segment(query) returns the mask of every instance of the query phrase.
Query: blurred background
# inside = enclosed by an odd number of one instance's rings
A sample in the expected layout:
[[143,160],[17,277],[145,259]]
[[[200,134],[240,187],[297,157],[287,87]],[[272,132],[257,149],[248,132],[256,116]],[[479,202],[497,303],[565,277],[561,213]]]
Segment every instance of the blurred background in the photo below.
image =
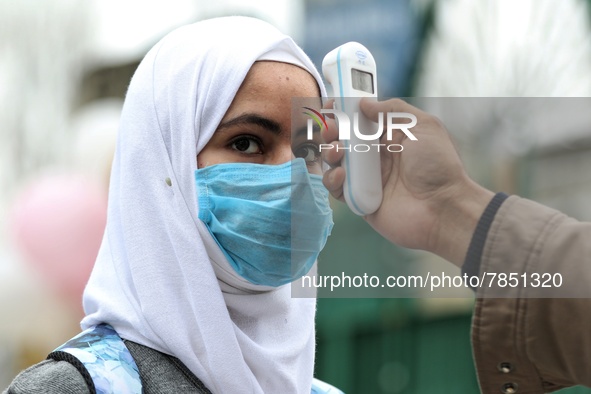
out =
[[[591,36],[589,4],[586,0],[263,0],[116,0],[0,0],[0,391],[22,369],[45,358],[49,352],[79,331],[78,323],[82,315],[80,296],[97,252],[105,222],[109,172],[121,107],[128,83],[143,54],[165,34],[180,25],[215,16],[242,14],[267,20],[294,37],[319,67],[326,52],[349,40],[362,42],[377,59],[380,97],[591,97]],[[371,298],[320,298],[318,302],[318,344],[316,375],[350,393],[478,393],[470,346],[470,324],[473,300],[469,294],[459,297]],[[481,101],[466,121],[448,124],[471,176],[491,189],[525,196],[560,209],[575,217],[591,221],[591,171],[591,129],[586,119],[566,124],[550,118],[537,118],[538,112],[511,111],[511,100]],[[430,255],[387,245],[341,205],[335,205],[335,236],[346,241],[330,243],[322,258],[336,263],[352,260],[342,245],[358,243],[369,247],[353,264],[375,261],[386,266],[395,260],[412,271],[413,266],[439,267],[445,264]],[[589,112],[589,101],[574,99],[564,109],[578,114]],[[436,114],[447,101],[426,100],[421,103]],[[564,393],[591,393],[584,388],[571,388]]]

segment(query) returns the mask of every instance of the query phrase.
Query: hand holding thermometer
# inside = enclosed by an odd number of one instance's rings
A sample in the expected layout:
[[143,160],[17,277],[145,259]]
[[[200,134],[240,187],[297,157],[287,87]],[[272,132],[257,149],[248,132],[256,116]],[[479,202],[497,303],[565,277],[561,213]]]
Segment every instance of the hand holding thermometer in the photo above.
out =
[[[347,204],[354,213],[362,216],[371,214],[379,208],[382,200],[382,185],[380,159],[380,154],[377,146],[381,132],[376,133],[377,125],[365,117],[358,107],[361,97],[377,97],[376,66],[374,58],[364,46],[356,42],[349,42],[338,47],[327,54],[322,62],[322,69],[324,77],[329,87],[329,95],[335,95],[335,109],[347,115],[348,119],[335,113],[336,118],[339,124],[339,138],[343,140],[345,147],[344,166],[346,173],[346,178],[344,184],[344,194]],[[348,128],[349,138],[343,138],[342,128]],[[360,138],[358,133],[362,133],[364,138]],[[375,134],[372,138],[371,132]]]

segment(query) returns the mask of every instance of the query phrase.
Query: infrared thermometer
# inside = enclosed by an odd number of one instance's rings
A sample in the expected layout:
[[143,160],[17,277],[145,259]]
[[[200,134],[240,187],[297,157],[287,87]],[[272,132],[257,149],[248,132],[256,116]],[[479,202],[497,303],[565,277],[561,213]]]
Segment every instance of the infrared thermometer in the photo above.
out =
[[[377,97],[376,64],[372,55],[364,46],[356,42],[348,42],[329,52],[325,57],[322,64],[322,69],[325,80],[328,85],[329,96],[335,96],[335,116],[339,129],[339,138],[344,144],[344,154],[343,166],[346,172],[346,178],[344,184],[344,196],[348,206],[355,214],[363,216],[368,215],[376,211],[382,203],[382,186],[379,145],[379,136],[382,132],[376,133],[377,125],[365,117],[359,108],[359,103],[362,97]],[[344,126],[350,129],[343,132]],[[378,134],[372,139],[371,134]],[[358,133],[362,134],[361,138]]]

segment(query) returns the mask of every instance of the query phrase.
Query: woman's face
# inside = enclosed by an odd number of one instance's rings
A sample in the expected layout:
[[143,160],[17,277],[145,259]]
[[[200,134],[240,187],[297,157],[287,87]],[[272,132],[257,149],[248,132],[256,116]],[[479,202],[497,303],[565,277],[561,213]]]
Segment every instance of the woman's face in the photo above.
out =
[[295,120],[298,130],[302,131],[292,138],[291,97],[319,97],[319,90],[315,78],[302,68],[290,64],[270,61],[260,61],[254,63],[237,93],[232,103],[209,142],[197,156],[198,167],[201,168],[220,163],[241,162],[263,164],[281,164],[300,156],[307,162],[309,173],[322,174],[322,165],[318,147],[320,141],[318,133],[313,141],[307,140],[305,131],[306,121],[304,116]]

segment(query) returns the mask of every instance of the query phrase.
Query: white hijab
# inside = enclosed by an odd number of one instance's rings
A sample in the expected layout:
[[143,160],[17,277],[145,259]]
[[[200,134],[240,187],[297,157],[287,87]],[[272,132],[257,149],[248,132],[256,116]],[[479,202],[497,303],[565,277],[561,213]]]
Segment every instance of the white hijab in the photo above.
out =
[[208,20],[174,30],[153,47],[140,64],[130,84],[123,110],[111,178],[107,227],[101,248],[83,298],[86,315],[82,322],[83,329],[102,322],[110,323],[122,337],[177,357],[214,393],[309,393],[313,372],[315,299],[291,299],[289,284],[272,290],[247,284],[236,277],[198,216],[194,176],[197,155],[210,139],[253,63],[262,59],[289,62],[307,69],[316,79],[324,97],[325,91],[320,76],[311,61],[293,41],[270,25],[257,19],[242,17],[228,17]]

